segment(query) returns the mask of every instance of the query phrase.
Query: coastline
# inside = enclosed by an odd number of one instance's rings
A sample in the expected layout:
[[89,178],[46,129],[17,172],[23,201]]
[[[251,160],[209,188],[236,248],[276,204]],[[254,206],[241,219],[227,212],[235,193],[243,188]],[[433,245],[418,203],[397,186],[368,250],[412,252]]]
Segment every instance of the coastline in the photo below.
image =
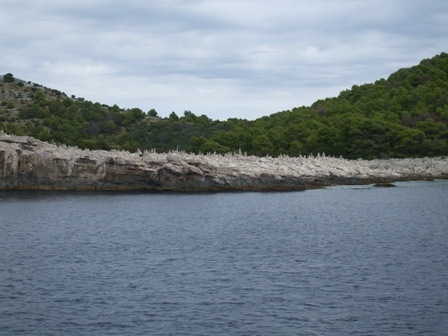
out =
[[238,153],[222,155],[218,154],[197,155],[183,152],[157,153],[148,151],[133,153],[122,151],[83,150],[75,147],[59,146],[40,141],[30,137],[9,135],[0,131],[0,190],[81,190],[132,191],[214,192],[227,191],[292,191],[312,189],[338,185],[361,185],[374,184],[385,186],[397,181],[448,179],[448,157],[395,159],[351,160],[320,155],[312,157],[295,157],[281,156],[276,158],[249,156]]

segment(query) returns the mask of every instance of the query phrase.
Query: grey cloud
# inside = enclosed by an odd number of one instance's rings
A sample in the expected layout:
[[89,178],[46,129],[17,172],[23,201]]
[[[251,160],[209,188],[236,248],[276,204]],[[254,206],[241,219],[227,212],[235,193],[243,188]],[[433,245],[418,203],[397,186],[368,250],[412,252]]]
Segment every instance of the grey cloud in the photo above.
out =
[[3,0],[0,18],[5,27],[15,27],[0,31],[1,48],[0,63],[3,72],[12,72],[27,79],[79,95],[85,95],[87,99],[130,107],[139,106],[145,109],[160,106],[162,115],[181,108],[216,118],[259,116],[300,105],[312,103],[315,99],[337,94],[342,89],[384,77],[401,67],[412,65],[422,59],[442,52],[448,43],[448,6],[445,1],[398,1],[375,0],[369,1],[337,0],[329,2],[324,0],[228,1],[211,0],[181,1],[172,0],[158,1],[131,0],[126,2],[105,0],[95,1],[82,0],[68,1],[40,0],[24,6],[18,1]]

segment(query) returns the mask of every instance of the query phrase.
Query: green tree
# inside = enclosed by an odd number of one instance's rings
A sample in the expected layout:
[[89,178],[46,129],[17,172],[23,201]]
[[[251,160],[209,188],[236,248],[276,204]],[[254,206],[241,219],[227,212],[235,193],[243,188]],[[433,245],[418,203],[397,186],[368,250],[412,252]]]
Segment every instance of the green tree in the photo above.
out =
[[101,126],[101,131],[105,133],[113,133],[116,129],[116,125],[114,121],[113,120],[109,120]]
[[189,111],[184,111],[184,115],[183,119],[187,122],[195,123],[194,122],[196,121],[197,117],[193,112]]
[[14,82],[15,79],[12,73],[7,73],[3,75],[3,78],[4,82],[9,83]]
[[178,121],[179,119],[178,115],[173,111],[169,116],[169,120],[174,121]]
[[230,148],[226,146],[224,146],[212,140],[207,140],[200,148],[200,152],[205,154],[209,153],[213,153],[224,154],[229,152],[230,150]]
[[150,109],[147,114],[149,115],[147,116],[155,117],[159,116],[158,115],[157,111],[154,109]]
[[255,137],[252,142],[253,150],[255,155],[264,156],[269,154],[272,155],[273,151],[273,146],[271,142],[267,136],[263,134]]

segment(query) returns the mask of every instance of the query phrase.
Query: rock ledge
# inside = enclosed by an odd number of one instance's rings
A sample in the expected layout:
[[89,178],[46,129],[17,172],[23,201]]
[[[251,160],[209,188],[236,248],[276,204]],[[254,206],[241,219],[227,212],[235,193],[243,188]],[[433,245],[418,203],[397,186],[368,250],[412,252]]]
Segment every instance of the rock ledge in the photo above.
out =
[[180,152],[163,153],[145,152],[132,153],[120,151],[97,151],[83,150],[73,147],[52,145],[29,137],[21,137],[5,134],[0,131],[0,190],[138,190],[161,191],[249,191],[300,190],[345,184],[385,184],[401,180],[444,179],[448,178],[448,158],[399,159],[381,160],[350,160],[325,156],[292,158],[283,156],[277,158],[248,156],[239,154],[217,155],[197,155]]

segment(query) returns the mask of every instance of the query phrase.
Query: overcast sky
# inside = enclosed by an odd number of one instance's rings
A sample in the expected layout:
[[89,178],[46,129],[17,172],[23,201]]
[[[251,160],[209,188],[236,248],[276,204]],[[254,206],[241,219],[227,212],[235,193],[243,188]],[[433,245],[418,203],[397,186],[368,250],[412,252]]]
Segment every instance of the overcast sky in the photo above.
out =
[[369,83],[389,75],[400,68],[415,65],[421,60],[448,51],[448,0],[189,0],[2,0],[0,7],[0,74],[11,72],[16,77],[97,102],[128,108],[138,107],[145,111],[153,108],[164,118],[174,111],[181,116],[186,109],[198,115],[205,114],[213,119],[242,118],[251,119],[299,106],[310,105],[317,99],[334,96],[355,84]]

